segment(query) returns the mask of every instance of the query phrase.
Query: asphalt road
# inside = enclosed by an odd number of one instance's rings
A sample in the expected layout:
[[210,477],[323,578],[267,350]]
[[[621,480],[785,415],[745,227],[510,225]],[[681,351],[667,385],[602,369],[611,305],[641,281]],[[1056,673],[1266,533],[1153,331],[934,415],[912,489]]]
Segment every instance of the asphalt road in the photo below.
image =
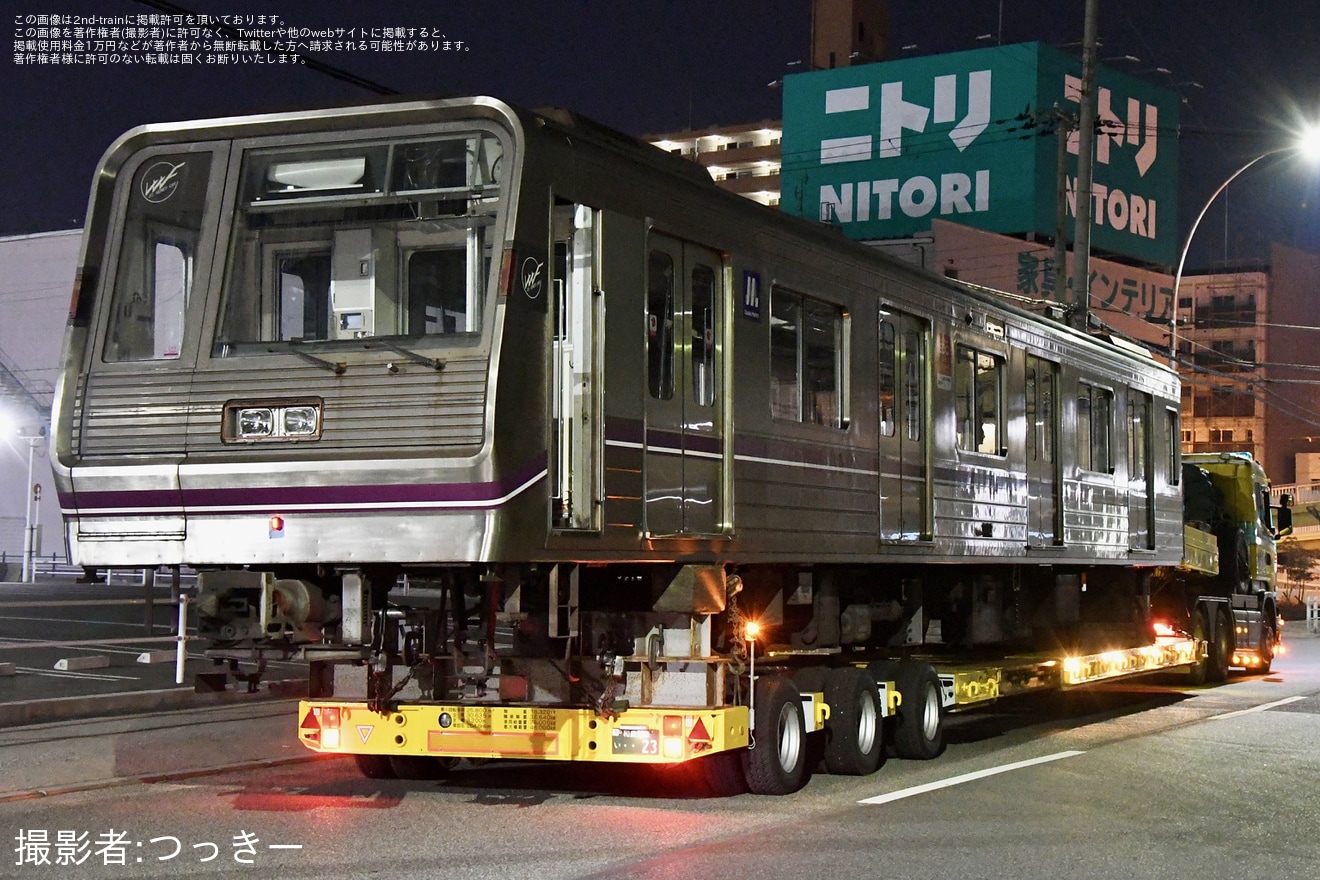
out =
[[[1237,677],[1225,686],[1191,689],[1137,683],[1008,701],[954,722],[946,755],[929,763],[892,760],[870,778],[815,776],[803,791],[789,797],[712,797],[683,772],[498,762],[458,770],[441,781],[371,781],[360,777],[351,761],[300,753],[292,705],[232,706],[77,724],[54,724],[0,731],[0,823],[11,838],[9,864],[0,875],[16,877],[473,878],[782,878],[786,877],[987,878],[1310,878],[1320,857],[1320,638],[1289,632],[1273,675]],[[66,857],[82,864],[33,864],[42,836],[52,863],[63,838]]]

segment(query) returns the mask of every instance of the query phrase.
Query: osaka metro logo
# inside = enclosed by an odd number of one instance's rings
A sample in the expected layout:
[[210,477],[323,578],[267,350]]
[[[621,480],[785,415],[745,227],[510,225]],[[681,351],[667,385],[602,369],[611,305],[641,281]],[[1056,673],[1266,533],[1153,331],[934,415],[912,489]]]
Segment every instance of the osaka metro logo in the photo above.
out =
[[542,280],[543,264],[531,256],[523,261],[521,269],[521,280],[524,293],[530,299],[537,299],[541,293],[543,278]]
[[140,188],[143,198],[154,204],[162,203],[172,197],[179,187],[179,173],[186,163],[182,162],[176,164],[166,161],[160,161],[149,167],[142,177]]

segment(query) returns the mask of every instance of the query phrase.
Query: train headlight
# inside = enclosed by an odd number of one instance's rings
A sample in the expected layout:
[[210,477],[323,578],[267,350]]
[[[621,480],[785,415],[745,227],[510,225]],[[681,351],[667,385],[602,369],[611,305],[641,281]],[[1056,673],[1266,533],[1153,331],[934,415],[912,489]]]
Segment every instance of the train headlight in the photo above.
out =
[[236,433],[239,438],[253,438],[270,436],[274,429],[274,414],[271,408],[246,408],[237,410],[236,423]]
[[313,406],[297,406],[283,409],[283,434],[287,436],[308,436],[316,434],[319,428],[318,409]]
[[302,398],[288,401],[263,400],[255,401],[231,401],[225,405],[222,423],[222,437],[225,442],[306,441],[319,439],[322,427],[321,420],[322,404],[319,399]]

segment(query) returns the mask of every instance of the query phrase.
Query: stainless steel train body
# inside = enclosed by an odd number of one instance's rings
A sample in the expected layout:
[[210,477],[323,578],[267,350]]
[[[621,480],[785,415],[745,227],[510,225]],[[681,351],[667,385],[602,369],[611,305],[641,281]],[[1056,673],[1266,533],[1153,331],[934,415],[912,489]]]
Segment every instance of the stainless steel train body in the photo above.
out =
[[369,585],[360,609],[381,606],[392,584],[460,580],[473,597],[499,582],[497,604],[572,567],[581,610],[646,615],[723,613],[727,599],[660,601],[685,571],[741,578],[743,613],[759,615],[799,647],[937,642],[984,645],[1081,634],[1090,620],[1144,623],[1150,570],[1182,556],[1177,375],[1149,358],[847,241],[838,233],[721,192],[698,166],[561,112],[526,112],[484,97],[150,126],[130,131],[107,152],[96,175],[55,416],[54,462],[73,560],[92,567],[185,565],[307,585],[299,601],[337,603],[345,583]]

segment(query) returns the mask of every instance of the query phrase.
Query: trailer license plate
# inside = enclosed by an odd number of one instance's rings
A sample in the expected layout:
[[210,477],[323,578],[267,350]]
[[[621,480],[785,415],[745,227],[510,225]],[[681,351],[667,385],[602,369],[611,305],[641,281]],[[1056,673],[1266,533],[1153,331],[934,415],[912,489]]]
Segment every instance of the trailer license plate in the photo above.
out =
[[659,755],[659,731],[641,726],[623,726],[614,728],[612,737],[613,753],[619,754]]

